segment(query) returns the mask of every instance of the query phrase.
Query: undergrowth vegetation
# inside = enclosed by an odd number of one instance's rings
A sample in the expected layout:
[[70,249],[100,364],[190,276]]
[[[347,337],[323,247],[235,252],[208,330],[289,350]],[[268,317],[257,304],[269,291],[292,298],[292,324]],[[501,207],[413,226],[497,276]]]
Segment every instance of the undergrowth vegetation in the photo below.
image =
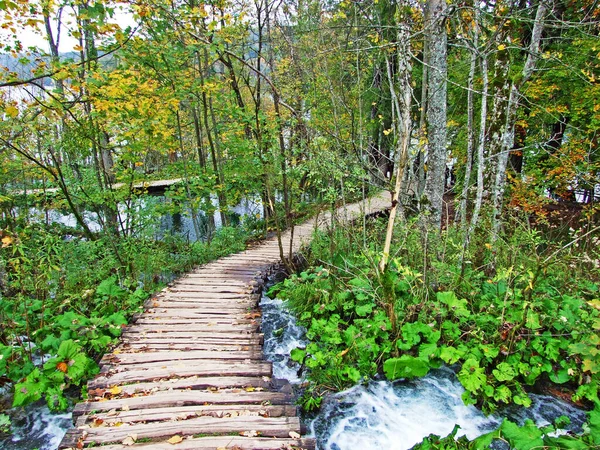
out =
[[160,241],[131,237],[115,241],[102,238],[92,241],[75,238],[66,238],[57,230],[41,224],[29,224],[4,233],[0,258],[0,279],[2,294],[0,309],[0,383],[15,382],[13,406],[20,406],[44,398],[52,410],[63,410],[69,405],[65,393],[71,388],[81,386],[98,371],[97,361],[110,345],[115,343],[128,319],[141,309],[144,301],[174,276],[197,265],[245,249],[248,233],[243,228],[220,228],[210,242],[189,242],[175,235],[167,235]]
[[466,404],[475,404],[488,414],[505,404],[531,405],[527,390],[534,385],[552,386],[571,395],[573,400],[587,406],[596,405],[593,434],[588,443],[600,444],[598,385],[600,366],[599,246],[597,237],[572,231],[565,242],[545,240],[542,232],[515,218],[506,228],[509,232],[493,247],[476,241],[465,251],[460,229],[451,226],[441,235],[425,235],[415,221],[397,227],[390,268],[383,274],[378,269],[380,241],[384,224],[378,221],[364,231],[359,229],[346,230],[339,228],[317,236],[310,247],[309,268],[274,287],[273,292],[287,301],[307,330],[308,346],[292,351],[292,358],[308,369],[309,385],[300,401],[306,410],[316,409],[327,390],[339,390],[381,373],[389,379],[420,377],[444,363],[455,369],[459,380],[465,389],[463,399]]

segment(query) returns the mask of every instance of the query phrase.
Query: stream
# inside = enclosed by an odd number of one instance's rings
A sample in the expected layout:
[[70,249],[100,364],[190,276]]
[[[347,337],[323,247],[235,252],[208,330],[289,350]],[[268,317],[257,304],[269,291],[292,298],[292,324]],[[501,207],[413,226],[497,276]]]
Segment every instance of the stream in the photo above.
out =
[[54,450],[57,448],[68,429],[72,427],[72,416],[70,412],[64,413],[52,413],[43,401],[35,403],[24,408],[15,408],[2,412],[8,414],[11,418],[11,427],[13,434],[9,436],[4,436],[0,435],[0,449],[5,450],[30,450],[34,449],[45,450]]
[[[551,423],[560,416],[565,415],[571,418],[571,429],[579,431],[586,418],[584,412],[554,397],[531,394],[532,404],[530,408],[511,407],[493,416],[486,416],[474,406],[465,406],[461,398],[464,389],[451,369],[444,367],[433,371],[423,378],[409,381],[396,381],[374,380],[365,385],[357,385],[344,391],[326,397],[318,414],[310,422],[309,426],[320,450],[377,450],[381,449],[400,450],[409,449],[431,433],[444,436],[450,433],[456,424],[460,425],[459,435],[465,435],[471,439],[495,429],[505,417],[522,424],[525,419],[531,419],[539,426]],[[263,295],[260,306],[263,312],[262,328],[265,336],[264,351],[266,358],[273,362],[273,377],[287,379],[293,384],[300,384],[303,380],[298,374],[299,365],[290,359],[289,354],[293,348],[307,344],[304,334],[305,330],[297,324],[293,315],[287,310],[283,301]]]

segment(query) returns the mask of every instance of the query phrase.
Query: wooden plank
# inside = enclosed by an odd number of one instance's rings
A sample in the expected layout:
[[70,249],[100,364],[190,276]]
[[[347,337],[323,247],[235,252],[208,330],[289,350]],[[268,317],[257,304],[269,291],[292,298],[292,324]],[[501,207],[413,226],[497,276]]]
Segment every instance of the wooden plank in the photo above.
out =
[[240,339],[232,340],[225,337],[217,338],[197,338],[193,340],[188,338],[184,339],[168,339],[156,337],[123,337],[122,342],[135,348],[139,348],[151,346],[155,348],[200,350],[219,349],[220,345],[223,349],[227,348],[233,350],[244,350],[253,346],[259,346],[263,344],[263,339],[259,337],[254,337],[246,339]]
[[248,392],[241,389],[224,392],[220,391],[175,390],[164,392],[159,392],[149,395],[100,401],[82,402],[75,405],[73,412],[74,416],[90,413],[92,411],[109,411],[113,409],[118,410],[124,407],[131,409],[145,409],[174,406],[184,406],[218,404],[224,405],[269,404],[278,405],[289,404],[291,398],[289,394],[277,392]]
[[154,300],[159,299],[164,296],[177,295],[192,298],[215,299],[223,300],[232,299],[252,299],[255,295],[252,291],[237,293],[239,292],[209,292],[190,285],[177,285],[169,288],[153,298],[151,299]]
[[[201,377],[193,376],[191,377],[145,382],[140,382],[119,386],[123,394],[131,395],[143,393],[147,395],[153,393],[170,390],[182,390],[191,389],[196,390],[217,389],[240,388],[248,388],[271,389],[272,378],[266,376],[260,377],[226,376],[210,377]],[[99,388],[94,391],[92,400],[98,400],[104,397],[106,392],[104,388]]]
[[245,333],[250,333],[257,332],[259,327],[257,323],[243,323],[239,322],[231,323],[219,323],[209,321],[198,324],[189,323],[187,324],[146,324],[136,323],[123,329],[123,332],[134,333],[160,333],[183,332],[189,332],[189,330],[197,330],[201,329],[207,332],[222,333],[238,332]]
[[190,293],[184,293],[170,292],[157,298],[158,301],[188,302],[200,305],[206,305],[213,304],[226,306],[232,304],[250,306],[256,304],[258,300],[250,298],[247,296],[241,296],[233,298],[210,298],[198,295],[194,292]]
[[213,303],[215,304],[205,303],[199,303],[176,301],[169,300],[171,301],[154,301],[150,306],[154,308],[169,308],[192,309],[209,312],[214,311],[223,311],[223,313],[231,311],[246,311],[252,306],[248,305],[231,303],[225,304]]
[[[253,289],[250,287],[241,288],[234,285],[233,286],[205,285],[197,284],[189,282],[179,281],[181,282],[174,283],[169,289],[170,291],[193,290],[205,294],[241,294],[241,295],[253,293]],[[223,297],[227,298],[228,296]]]
[[233,320],[222,322],[217,322],[215,318],[195,323],[191,322],[185,323],[160,323],[155,321],[148,323],[143,323],[137,322],[124,328],[122,332],[172,332],[176,331],[207,332],[218,332],[229,331],[243,333],[251,333],[258,330],[258,322],[250,320],[243,321],[241,320]]
[[100,364],[117,364],[121,365],[136,364],[142,362],[174,361],[189,360],[261,360],[263,356],[263,352],[257,351],[208,351],[197,350],[193,351],[154,351],[130,353],[125,352],[121,352],[117,354],[112,353],[104,355]]
[[85,429],[84,443],[104,444],[120,442],[132,435],[137,435],[137,439],[158,438],[169,438],[174,435],[190,436],[200,434],[236,433],[254,431],[263,435],[287,438],[291,432],[300,433],[300,423],[298,417],[271,417],[241,416],[228,418],[200,417],[187,420],[145,424],[136,424],[129,426],[121,426],[90,428]]
[[[160,442],[137,444],[127,448],[145,450],[212,450],[219,449],[242,450],[277,450],[286,449],[307,450],[314,450],[316,444],[313,438],[296,439],[286,438],[288,439],[279,438],[275,439],[269,438],[250,438],[238,436],[215,436],[211,437],[189,438],[174,446],[168,443]],[[100,447],[104,450],[122,450],[125,448],[121,445],[107,445]]]
[[212,309],[205,311],[200,310],[196,308],[180,308],[176,309],[162,308],[150,308],[145,311],[146,316],[151,318],[154,317],[176,317],[205,318],[217,318],[221,317],[226,318],[244,318],[252,316],[252,312],[240,310],[232,311],[224,311],[216,309]]
[[227,324],[234,326],[241,324],[254,324],[259,325],[261,321],[257,318],[240,318],[224,316],[206,317],[171,317],[173,318],[158,316],[151,317],[147,316],[142,316],[133,322],[137,325],[154,325],[158,326],[171,325],[187,325],[191,327],[198,326],[205,324],[211,324],[215,325],[220,324]]
[[[183,360],[178,360],[140,361],[129,364],[104,365],[99,372],[109,378],[113,379],[126,372],[131,376],[135,373],[148,372],[152,374],[159,372],[170,374],[184,370],[190,373],[182,376],[215,376],[228,374],[235,376],[270,376],[272,369],[272,363],[267,361],[245,360],[213,360],[197,359]],[[159,376],[152,379],[163,378]]]
[[124,343],[117,348],[140,350],[147,350],[151,349],[158,350],[184,350],[188,351],[195,350],[201,350],[236,351],[240,350],[240,351],[256,349],[260,350],[262,347],[259,340],[251,344],[245,343],[233,343],[229,342],[223,343],[222,341],[214,342],[203,342],[199,341],[189,342],[181,342],[147,341],[149,340],[141,341],[138,340]]
[[149,381],[168,378],[172,378],[192,376],[266,376],[270,377],[272,374],[272,368],[271,363],[251,364],[222,363],[215,360],[209,364],[204,362],[201,364],[184,363],[178,364],[168,364],[162,363],[158,366],[152,363],[142,365],[124,366],[117,367],[120,372],[114,373],[115,367],[108,367],[109,372],[108,375],[100,375],[89,381],[88,386],[91,389],[103,388],[115,385],[143,381]]
[[95,421],[99,420],[109,425],[114,425],[115,422],[127,423],[146,422],[151,422],[167,420],[185,420],[190,418],[206,416],[210,417],[245,416],[280,417],[285,416],[292,417],[297,415],[297,407],[292,405],[240,405],[207,405],[200,405],[196,406],[170,407],[143,410],[115,411],[91,414],[86,420]]
[[197,331],[193,330],[185,331],[171,331],[167,330],[160,332],[157,330],[137,330],[134,325],[131,329],[127,329],[121,336],[125,339],[176,339],[187,339],[190,341],[207,339],[215,339],[240,340],[244,341],[250,339],[259,337],[257,333],[252,329],[242,330],[231,328],[227,330],[215,331],[203,326],[204,331]]

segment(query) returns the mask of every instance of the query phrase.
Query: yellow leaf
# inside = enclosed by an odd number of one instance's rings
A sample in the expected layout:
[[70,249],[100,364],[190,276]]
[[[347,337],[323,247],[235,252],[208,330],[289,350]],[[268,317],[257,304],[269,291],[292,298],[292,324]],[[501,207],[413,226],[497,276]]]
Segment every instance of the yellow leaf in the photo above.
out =
[[182,437],[178,435],[175,435],[166,441],[169,443],[175,445],[173,444],[177,444],[183,441],[183,439]]
[[[595,299],[588,302],[587,303],[594,308],[600,310],[600,299]],[[4,238],[3,241],[4,243]],[[3,246],[4,248],[4,245]]]
[[2,248],[9,247],[7,246],[11,245],[13,241],[12,237],[8,236],[6,236],[1,239],[2,244]]
[[18,116],[19,111],[18,110],[15,106],[7,106],[5,110],[5,112],[9,117],[14,118],[14,117]]
[[122,392],[122,388],[118,386],[114,386],[110,389],[110,393],[113,395],[117,395],[121,393]]
[[248,386],[250,387],[246,387],[245,390],[248,392],[252,392],[256,389],[254,387]]
[[499,44],[501,45],[497,45],[499,46],[497,47],[499,51],[501,51],[505,49],[507,47],[503,44]]
[[83,49],[83,47],[79,45],[75,45],[73,48],[73,50],[78,51],[82,51]]

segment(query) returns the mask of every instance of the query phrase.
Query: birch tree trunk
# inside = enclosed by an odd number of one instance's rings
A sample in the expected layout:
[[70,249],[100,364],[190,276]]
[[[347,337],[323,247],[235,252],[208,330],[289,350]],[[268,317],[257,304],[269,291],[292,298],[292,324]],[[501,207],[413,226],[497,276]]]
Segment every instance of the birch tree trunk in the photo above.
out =
[[455,221],[462,224],[463,231],[467,229],[467,211],[471,176],[473,165],[473,155],[475,146],[474,113],[474,81],[477,62],[477,26],[475,26],[474,35],[473,48],[471,49],[470,66],[467,89],[468,89],[467,96],[467,157],[464,180],[464,185],[462,191],[459,212],[456,216]]
[[510,149],[512,148],[514,141],[514,128],[522,87],[530,78],[535,68],[535,65],[539,56],[539,50],[547,8],[546,4],[541,0],[537,9],[527,58],[521,73],[521,77],[511,83],[509,96],[506,108],[505,116],[506,118],[502,132],[500,142],[500,150],[497,163],[495,180],[492,197],[493,215],[493,220],[491,238],[492,243],[496,241],[500,227],[500,217],[502,210],[503,197],[506,185],[506,172]]
[[470,238],[478,223],[480,211],[482,206],[484,189],[484,177],[486,165],[485,160],[485,149],[487,118],[487,103],[489,88],[487,54],[483,54],[481,61],[482,85],[482,95],[480,115],[480,119],[479,134],[477,146],[477,189],[475,202],[469,228],[466,234],[464,248],[467,249]]
[[429,58],[428,83],[429,95],[427,107],[427,122],[428,152],[427,169],[424,193],[426,199],[424,223],[435,229],[441,229],[443,197],[445,186],[445,173],[447,156],[446,143],[447,128],[446,124],[447,110],[447,35],[445,24],[446,0],[429,0],[427,7],[429,8],[427,29],[428,41],[428,54]]
[[397,90],[394,81],[391,61],[386,56],[387,64],[387,70],[394,114],[393,113],[397,146],[396,178],[394,191],[392,195],[392,205],[388,222],[383,253],[379,266],[382,273],[387,269],[395,220],[399,206],[402,213],[399,200],[403,187],[404,172],[408,159],[408,152],[412,125],[410,112],[412,96],[411,74],[412,70],[410,50],[410,36],[408,25],[400,24],[398,28],[398,51],[396,55],[397,61]]

